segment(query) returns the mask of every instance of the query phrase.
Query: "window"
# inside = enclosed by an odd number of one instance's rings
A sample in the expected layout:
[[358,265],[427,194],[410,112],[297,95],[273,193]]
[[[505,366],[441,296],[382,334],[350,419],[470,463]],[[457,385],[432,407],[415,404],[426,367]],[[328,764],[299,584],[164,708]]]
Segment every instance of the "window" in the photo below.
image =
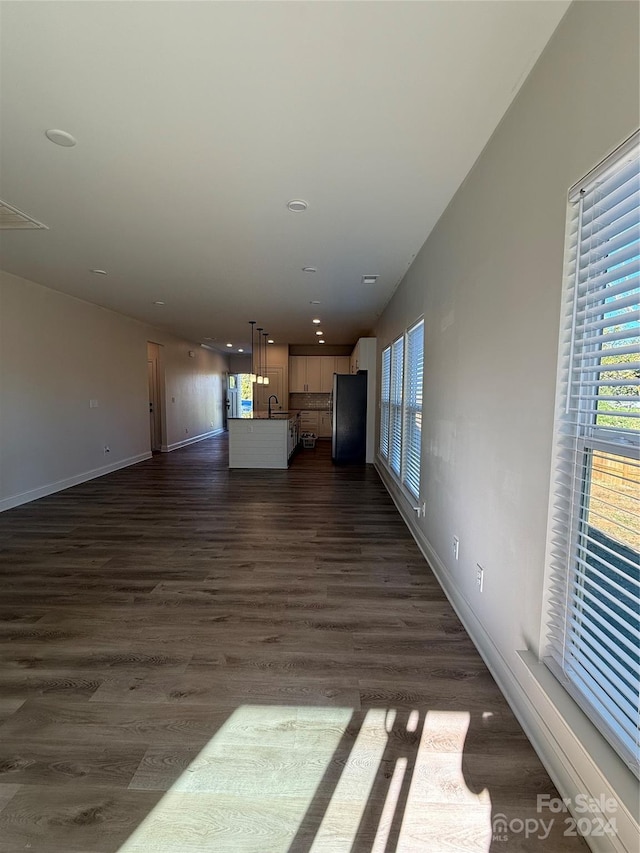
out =
[[555,482],[550,530],[550,603],[547,660],[552,670],[632,769],[638,774],[638,712],[640,696],[640,395],[640,168],[640,134],[636,134],[570,192],[566,279],[560,347],[559,410],[556,419]]
[[401,466],[402,430],[403,369],[404,338],[400,337],[392,344],[391,363],[390,402],[390,419],[389,423],[390,443],[389,463],[393,472],[399,477]]
[[420,480],[421,446],[423,365],[423,349],[424,323],[422,321],[407,332],[407,360],[405,376],[403,457],[403,483],[415,498],[419,498]]
[[424,330],[424,322],[420,321],[383,350],[381,372],[381,402],[379,454],[388,464],[390,469],[413,497],[419,498],[420,482]]
[[391,347],[388,347],[383,350],[382,357],[381,382],[381,402],[380,425],[380,455],[386,460],[389,454],[389,424],[390,402],[390,381],[391,359]]

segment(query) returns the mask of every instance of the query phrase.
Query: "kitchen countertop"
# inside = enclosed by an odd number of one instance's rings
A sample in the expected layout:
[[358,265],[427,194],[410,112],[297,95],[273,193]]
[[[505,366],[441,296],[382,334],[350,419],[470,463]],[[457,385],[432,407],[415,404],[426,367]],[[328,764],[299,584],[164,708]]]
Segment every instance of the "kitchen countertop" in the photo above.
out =
[[299,416],[299,410],[286,410],[288,411],[275,410],[270,419],[267,412],[250,412],[237,417],[229,417],[228,420],[283,420],[287,421]]

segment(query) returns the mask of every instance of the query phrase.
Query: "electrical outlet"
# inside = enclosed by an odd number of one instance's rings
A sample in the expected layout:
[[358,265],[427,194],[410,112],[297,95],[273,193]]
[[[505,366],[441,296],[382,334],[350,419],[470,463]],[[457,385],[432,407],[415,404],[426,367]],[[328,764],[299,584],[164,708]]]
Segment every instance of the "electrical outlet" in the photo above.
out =
[[189,431],[188,428],[185,428],[185,434],[188,434]]
[[479,564],[477,564],[476,569],[476,584],[478,589],[482,594],[483,590],[484,572],[483,567]]
[[452,545],[453,556],[456,561],[459,559],[459,539],[457,536],[453,536]]
[[110,453],[110,448],[107,444],[106,446],[105,444],[103,453],[106,454]]

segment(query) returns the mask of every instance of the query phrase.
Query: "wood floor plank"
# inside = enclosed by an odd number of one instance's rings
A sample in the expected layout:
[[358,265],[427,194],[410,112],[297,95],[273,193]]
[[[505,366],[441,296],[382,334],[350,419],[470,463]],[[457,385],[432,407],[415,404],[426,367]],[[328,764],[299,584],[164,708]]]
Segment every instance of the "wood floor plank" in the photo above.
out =
[[269,679],[245,678],[200,668],[183,674],[113,679],[109,679],[94,692],[90,701],[122,704],[127,702],[162,703],[185,703],[235,707],[243,703],[295,705],[335,705],[360,708],[360,694],[357,683],[345,678],[303,679],[287,678]]
[[83,743],[66,743],[63,756],[58,741],[47,741],[39,743],[14,738],[0,744],[0,780],[2,784],[54,786],[86,784],[92,786],[126,788],[133,778],[146,752],[146,747],[114,742],[101,746]]
[[[487,852],[495,815],[534,815],[537,793],[558,794],[371,466],[332,466],[328,441],[298,455],[288,471],[228,470],[226,436],[220,436],[115,472],[0,515],[0,853],[342,853],[442,853]],[[564,836],[556,826],[547,841],[513,835],[500,849],[530,853],[573,853],[587,848],[581,838]]]
[[117,853],[139,824],[141,814],[149,814],[161,797],[160,793],[115,788],[66,785],[62,787],[33,785],[23,785],[18,790],[0,813],[0,853],[14,853],[27,849],[32,853]]
[[57,741],[61,744],[82,742],[95,745],[107,745],[113,741],[147,744],[167,738],[178,737],[185,743],[206,743],[225,721],[228,715],[228,709],[214,711],[206,706],[195,706],[185,703],[179,706],[150,703],[128,703],[122,706],[115,704],[82,702],[45,697],[27,701],[3,723],[0,729],[0,738],[4,744],[14,739],[30,740],[34,743]]
[[24,702],[25,698],[18,696],[14,696],[4,697],[0,694],[0,723],[14,714],[21,706]]
[[0,812],[2,811],[19,789],[21,785],[15,784],[9,784],[0,782]]

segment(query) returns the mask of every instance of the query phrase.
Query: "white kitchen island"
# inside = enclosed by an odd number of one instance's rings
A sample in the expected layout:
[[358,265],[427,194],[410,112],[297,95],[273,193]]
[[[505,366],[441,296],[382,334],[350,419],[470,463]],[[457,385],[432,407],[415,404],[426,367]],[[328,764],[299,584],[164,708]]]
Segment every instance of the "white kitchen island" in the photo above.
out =
[[238,418],[228,419],[229,445],[229,468],[262,469],[286,469],[299,443],[299,413],[279,414],[271,418],[260,414]]

